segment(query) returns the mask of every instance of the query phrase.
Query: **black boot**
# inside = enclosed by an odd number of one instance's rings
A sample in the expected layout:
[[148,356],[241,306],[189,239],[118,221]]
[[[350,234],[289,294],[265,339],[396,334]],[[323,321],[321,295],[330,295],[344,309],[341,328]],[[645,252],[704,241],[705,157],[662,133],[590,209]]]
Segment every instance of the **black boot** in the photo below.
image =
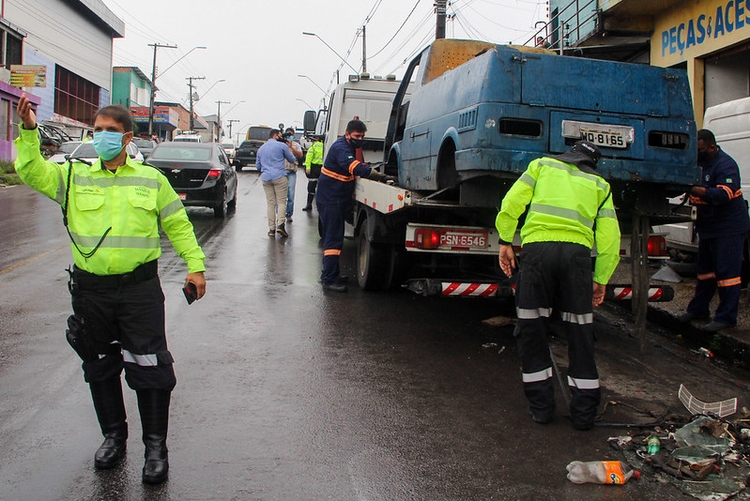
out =
[[171,392],[166,390],[151,390],[136,390],[143,431],[143,440],[145,447],[145,462],[142,475],[142,483],[158,484],[166,480],[169,468],[166,442],[168,423],[169,408]]
[[125,409],[123,399],[121,380],[119,376],[99,382],[93,382],[89,383],[93,402],[102,433],[106,439],[95,453],[94,462],[96,469],[108,469],[114,467],[125,454],[128,432]]
[[308,193],[307,198],[307,205],[301,210],[306,211],[311,211],[312,209],[312,203],[314,198],[314,194],[312,194]]

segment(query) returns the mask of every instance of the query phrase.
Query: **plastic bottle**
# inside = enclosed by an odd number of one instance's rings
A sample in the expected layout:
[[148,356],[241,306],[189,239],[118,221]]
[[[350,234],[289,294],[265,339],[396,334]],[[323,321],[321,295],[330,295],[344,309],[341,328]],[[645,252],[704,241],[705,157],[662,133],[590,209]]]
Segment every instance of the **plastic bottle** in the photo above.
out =
[[652,455],[658,453],[660,449],[660,439],[656,436],[652,436],[648,439],[647,446],[647,454]]
[[633,470],[628,464],[620,461],[592,461],[588,462],[574,461],[567,465],[567,478],[577,484],[589,483],[606,484],[624,484],[632,477],[639,478],[640,474],[637,470]]
[[700,347],[702,348],[699,348],[698,353],[706,357],[707,358],[713,358],[714,356],[713,352],[712,352],[708,349],[704,347]]

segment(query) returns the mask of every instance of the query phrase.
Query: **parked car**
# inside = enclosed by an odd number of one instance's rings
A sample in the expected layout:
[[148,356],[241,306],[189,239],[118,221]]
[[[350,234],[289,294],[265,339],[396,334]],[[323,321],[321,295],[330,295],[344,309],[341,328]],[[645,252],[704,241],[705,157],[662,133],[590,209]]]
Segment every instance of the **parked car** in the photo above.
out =
[[147,164],[159,169],[167,178],[185,206],[204,206],[213,208],[216,217],[225,217],[227,213],[236,207],[237,197],[237,176],[220,144],[216,143],[182,142],[165,142],[157,145],[149,157]]
[[226,153],[230,163],[230,166],[234,164],[236,150],[234,144],[230,139],[224,138],[220,143],[225,152]]
[[[82,142],[70,155],[71,158],[83,160],[89,162],[95,162],[99,157],[94,147],[93,141],[88,141],[86,142]],[[144,158],[143,155],[135,144],[132,141],[126,146],[126,150],[129,156],[136,161],[143,162]]]
[[72,154],[75,150],[83,141],[68,141],[61,144],[57,152],[48,158],[48,160],[56,163],[61,164],[65,163],[65,159],[66,155]]
[[237,171],[241,171],[244,166],[255,166],[258,148],[263,145],[263,141],[251,140],[247,140],[242,142],[235,152],[235,165]]
[[146,160],[155,147],[157,143],[154,141],[146,138],[134,137],[132,141],[139,149],[143,155]]

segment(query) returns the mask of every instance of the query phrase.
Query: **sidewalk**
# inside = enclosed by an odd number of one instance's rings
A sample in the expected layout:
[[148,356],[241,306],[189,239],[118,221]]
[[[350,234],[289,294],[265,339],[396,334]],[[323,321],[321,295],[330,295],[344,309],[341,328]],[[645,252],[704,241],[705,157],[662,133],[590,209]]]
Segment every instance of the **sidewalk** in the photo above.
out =
[[[701,328],[708,323],[710,319],[686,323],[680,322],[675,318],[685,312],[685,308],[693,296],[696,279],[692,277],[683,277],[680,283],[665,282],[651,279],[651,285],[662,285],[671,287],[675,293],[674,300],[667,302],[653,302],[649,303],[648,321],[658,325],[675,335],[675,341],[681,342],[687,346],[696,349],[703,347],[712,351],[714,355],[729,363],[750,370],[750,300],[747,289],[742,291],[740,302],[738,325],[715,333],[705,331]],[[629,263],[619,267],[615,276],[629,282]],[[713,315],[718,302],[718,294],[712,301],[711,311]],[[658,271],[659,266],[651,269],[651,275]]]

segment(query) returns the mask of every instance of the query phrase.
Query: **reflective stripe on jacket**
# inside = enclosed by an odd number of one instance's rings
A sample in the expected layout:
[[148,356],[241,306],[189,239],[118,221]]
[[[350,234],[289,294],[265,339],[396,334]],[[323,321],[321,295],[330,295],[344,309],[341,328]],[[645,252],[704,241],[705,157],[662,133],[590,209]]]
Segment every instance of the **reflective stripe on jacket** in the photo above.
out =
[[157,259],[161,254],[159,223],[167,235],[176,251],[186,261],[189,272],[205,271],[205,256],[196,239],[192,225],[179,198],[165,177],[156,169],[134,161],[128,156],[125,164],[113,172],[106,170],[99,159],[91,165],[77,162],[60,165],[45,160],[41,155],[38,129],[26,130],[20,125],[20,136],[14,141],[18,152],[15,168],[22,181],[37,191],[63,205],[65,201],[69,170],[71,183],[68,193],[68,218],[69,230],[75,242],[83,252],[90,252],[106,232],[99,249],[90,257],[85,259],[72,244],[74,261],[78,268],[97,275],[127,274],[141,264]]
[[531,162],[527,169],[513,185],[504,198],[495,224],[501,241],[511,242],[517,227],[519,217],[529,208],[521,233],[522,244],[537,242],[569,242],[583,245],[590,249],[596,244],[597,256],[594,274],[594,281],[601,284],[607,284],[619,261],[620,233],[609,185],[604,179],[593,173],[584,172],[574,165],[545,157]]

